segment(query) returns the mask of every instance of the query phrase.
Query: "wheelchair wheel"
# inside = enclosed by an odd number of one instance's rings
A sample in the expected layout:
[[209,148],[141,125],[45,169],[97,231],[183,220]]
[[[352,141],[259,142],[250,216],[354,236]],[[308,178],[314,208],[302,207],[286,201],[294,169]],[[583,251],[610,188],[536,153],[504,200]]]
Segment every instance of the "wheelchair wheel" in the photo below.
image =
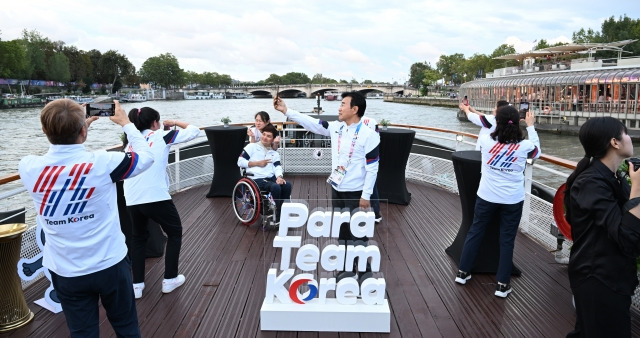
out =
[[261,206],[261,198],[259,194],[259,189],[256,183],[250,179],[243,177],[238,182],[233,189],[232,203],[234,211],[238,219],[245,225],[249,226],[256,222],[260,216]]

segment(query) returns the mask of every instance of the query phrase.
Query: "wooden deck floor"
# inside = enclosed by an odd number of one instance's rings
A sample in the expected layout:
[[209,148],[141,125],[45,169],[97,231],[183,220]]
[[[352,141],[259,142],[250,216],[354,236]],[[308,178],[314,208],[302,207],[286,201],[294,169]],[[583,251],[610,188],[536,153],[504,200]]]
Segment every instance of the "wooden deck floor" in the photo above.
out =
[[[393,337],[564,337],[572,328],[575,321],[566,267],[555,263],[552,254],[521,233],[517,237],[514,262],[522,271],[522,276],[512,278],[513,293],[506,299],[494,297],[495,277],[490,275],[477,275],[464,287],[453,282],[457,264],[443,251],[453,240],[461,220],[459,196],[432,186],[409,182],[408,189],[413,195],[409,206],[382,205],[383,221],[376,229],[376,237],[382,256],[381,270],[385,275],[391,311],[391,334],[324,333],[308,332],[264,332],[259,329],[259,311],[264,295],[266,271],[280,255],[272,247],[273,232],[264,232],[258,228],[243,226],[236,221],[228,198],[205,198],[209,186],[196,187],[173,196],[185,226],[179,269],[187,278],[186,284],[172,293],[164,295],[160,291],[164,268],[164,258],[148,259],[144,298],[137,301],[140,326],[144,337]],[[52,314],[32,302],[41,297],[47,285],[42,281],[24,291],[35,318],[29,325],[0,337],[67,337],[68,331],[63,314]],[[303,199],[330,199],[325,177],[307,176],[288,177],[294,188],[293,197]],[[101,315],[101,337],[110,337],[115,335],[102,310]],[[639,314],[635,309],[632,313],[634,336],[640,336]]]

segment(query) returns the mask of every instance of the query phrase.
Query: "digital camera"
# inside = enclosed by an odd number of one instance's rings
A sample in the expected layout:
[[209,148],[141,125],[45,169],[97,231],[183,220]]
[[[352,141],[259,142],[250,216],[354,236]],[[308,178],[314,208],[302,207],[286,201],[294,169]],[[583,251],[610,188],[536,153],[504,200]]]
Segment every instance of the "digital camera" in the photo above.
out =
[[97,116],[113,116],[115,113],[115,103],[96,103],[92,104],[86,104],[86,117]]
[[640,167],[640,159],[638,158],[632,157],[627,160],[628,163],[632,163],[634,167],[635,170],[633,171],[637,171]]

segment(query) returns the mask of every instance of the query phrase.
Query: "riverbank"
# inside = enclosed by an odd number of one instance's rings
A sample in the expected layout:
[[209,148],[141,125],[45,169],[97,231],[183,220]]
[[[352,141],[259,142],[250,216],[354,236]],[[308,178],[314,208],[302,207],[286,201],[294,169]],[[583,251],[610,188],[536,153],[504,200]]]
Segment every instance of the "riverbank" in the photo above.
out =
[[400,103],[411,104],[424,105],[440,107],[451,108],[458,108],[458,100],[445,97],[428,97],[430,96],[422,97],[404,97],[384,96],[384,102]]
[[[579,133],[580,125],[576,125],[576,121],[572,119],[563,120],[560,116],[546,116],[542,115],[537,117],[535,127],[540,132],[569,136],[577,136]],[[457,118],[462,121],[467,121],[466,116],[462,112],[457,109],[459,103],[457,99],[453,99],[436,97],[391,97],[389,96],[384,98],[384,102],[434,106],[448,108],[455,108],[457,111]],[[630,129],[628,131],[629,136],[635,141],[640,141],[640,129]]]

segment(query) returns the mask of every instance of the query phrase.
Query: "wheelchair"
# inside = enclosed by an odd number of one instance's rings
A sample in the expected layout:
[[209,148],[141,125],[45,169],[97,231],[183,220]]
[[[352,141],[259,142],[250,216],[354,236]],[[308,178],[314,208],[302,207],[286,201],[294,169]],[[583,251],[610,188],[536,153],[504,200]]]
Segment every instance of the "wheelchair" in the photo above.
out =
[[271,230],[277,228],[276,221],[276,205],[274,200],[271,196],[270,192],[260,190],[256,182],[250,178],[251,174],[248,174],[243,168],[242,173],[242,177],[236,184],[233,190],[232,199],[232,205],[236,216],[241,223],[247,226],[250,226],[259,221],[263,230]]

